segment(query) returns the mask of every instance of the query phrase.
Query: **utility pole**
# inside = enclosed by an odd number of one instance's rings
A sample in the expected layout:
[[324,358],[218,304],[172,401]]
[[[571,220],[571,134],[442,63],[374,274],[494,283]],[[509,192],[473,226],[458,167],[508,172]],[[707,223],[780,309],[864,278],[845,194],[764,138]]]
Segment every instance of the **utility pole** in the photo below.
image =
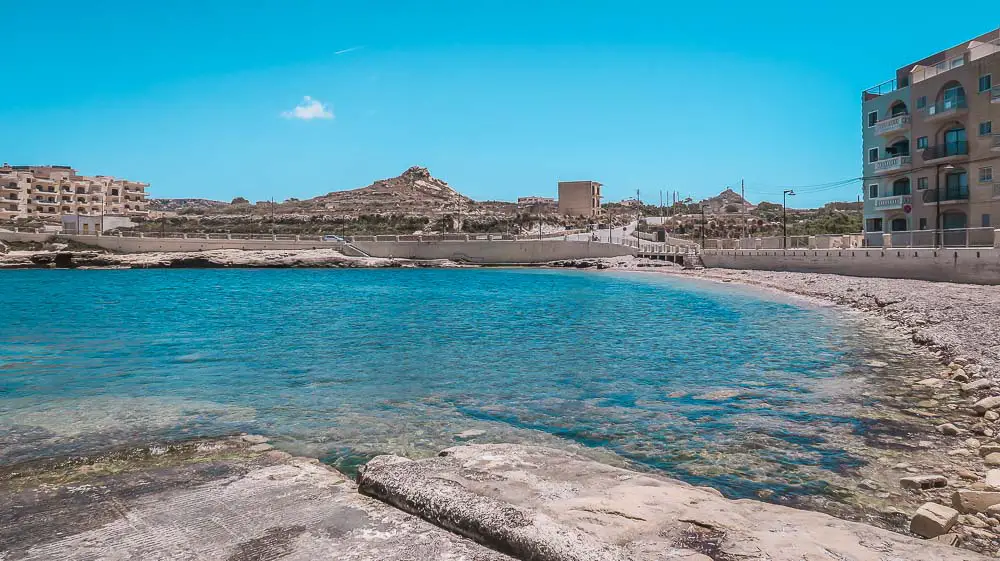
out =
[[640,191],[637,188],[636,203],[636,226],[635,230],[636,234],[636,243],[637,249],[639,246],[639,231],[638,231],[641,209]]
[[702,221],[701,228],[701,247],[704,251],[705,247],[705,231],[706,227],[705,210],[705,206],[701,204],[700,208]]
[[742,237],[746,239],[746,228],[747,224],[745,190],[744,180],[741,177],[741,196],[743,211],[743,218],[742,216],[743,228]]
[[272,229],[272,234],[276,233],[275,232],[276,227],[275,220],[275,202],[273,197],[272,196],[271,203],[271,207]]

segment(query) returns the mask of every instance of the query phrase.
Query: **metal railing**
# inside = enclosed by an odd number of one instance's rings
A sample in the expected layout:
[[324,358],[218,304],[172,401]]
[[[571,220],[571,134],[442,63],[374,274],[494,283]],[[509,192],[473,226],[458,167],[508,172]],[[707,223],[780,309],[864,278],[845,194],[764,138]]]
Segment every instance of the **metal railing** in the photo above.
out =
[[928,161],[938,159],[954,156],[961,156],[968,155],[968,141],[957,141],[931,146],[923,150],[922,155],[924,161]]
[[[962,228],[935,230],[898,231],[889,233],[891,247],[922,248],[930,248],[943,247],[950,248],[973,247],[994,247],[995,239],[995,229],[991,227],[983,228]],[[871,238],[865,239],[872,242],[869,247],[881,247],[885,245],[883,241],[874,238],[881,238],[881,234],[873,233]]]
[[[943,202],[948,201],[960,201],[969,199],[969,190],[968,186],[947,186],[939,189],[928,189],[923,192],[922,199],[924,203],[935,203],[939,200]],[[940,197],[938,192],[940,190]]]

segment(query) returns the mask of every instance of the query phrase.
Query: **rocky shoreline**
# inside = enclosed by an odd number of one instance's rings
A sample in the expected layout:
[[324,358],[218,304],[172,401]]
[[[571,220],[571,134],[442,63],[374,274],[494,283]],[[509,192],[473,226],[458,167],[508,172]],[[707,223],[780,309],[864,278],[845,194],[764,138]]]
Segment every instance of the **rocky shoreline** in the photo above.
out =
[[448,268],[461,266],[454,262],[446,260],[414,260],[348,256],[331,249],[309,250],[217,250],[193,252],[156,252],[127,254],[98,251],[13,251],[0,255],[0,269],[33,269],[44,268],[101,269],[197,268],[389,268],[412,267]]
[[[936,376],[913,376],[909,388],[900,388],[897,395],[879,397],[897,400],[902,412],[928,427],[926,435],[912,435],[914,459],[885,466],[890,473],[896,473],[897,488],[891,490],[907,499],[894,510],[909,517],[908,528],[912,533],[987,554],[1000,555],[1000,416],[1000,395],[995,380],[1000,364],[1000,287],[967,285],[910,280],[863,278],[807,273],[713,269],[684,270],[673,266],[655,272],[721,283],[737,283],[857,310],[911,340],[915,348],[931,351],[939,363]],[[650,271],[634,262],[623,262],[611,267],[619,270]],[[873,494],[883,490],[873,485]]]

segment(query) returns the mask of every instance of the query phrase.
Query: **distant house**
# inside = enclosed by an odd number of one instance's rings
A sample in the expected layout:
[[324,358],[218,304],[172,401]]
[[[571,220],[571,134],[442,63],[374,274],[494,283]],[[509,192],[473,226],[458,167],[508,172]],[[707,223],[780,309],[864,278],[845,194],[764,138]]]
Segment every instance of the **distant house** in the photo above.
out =
[[558,210],[560,214],[567,216],[581,216],[590,217],[597,216],[602,213],[601,202],[601,183],[594,181],[568,181],[558,183]]
[[519,209],[526,209],[539,206],[556,206],[556,199],[548,197],[530,196],[525,197],[519,197],[517,200],[517,205]]

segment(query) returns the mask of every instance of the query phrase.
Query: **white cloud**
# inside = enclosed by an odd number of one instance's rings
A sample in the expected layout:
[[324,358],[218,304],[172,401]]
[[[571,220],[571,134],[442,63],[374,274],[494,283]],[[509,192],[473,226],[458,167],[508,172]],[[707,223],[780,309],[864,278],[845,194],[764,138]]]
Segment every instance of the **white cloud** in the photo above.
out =
[[335,55],[341,55],[362,49],[365,47],[363,46],[355,46],[353,47],[352,47],[340,50],[334,52]]
[[323,103],[308,96],[305,96],[300,104],[296,106],[293,110],[282,112],[282,116],[286,118],[306,120],[319,119],[330,119],[334,118],[332,111]]

